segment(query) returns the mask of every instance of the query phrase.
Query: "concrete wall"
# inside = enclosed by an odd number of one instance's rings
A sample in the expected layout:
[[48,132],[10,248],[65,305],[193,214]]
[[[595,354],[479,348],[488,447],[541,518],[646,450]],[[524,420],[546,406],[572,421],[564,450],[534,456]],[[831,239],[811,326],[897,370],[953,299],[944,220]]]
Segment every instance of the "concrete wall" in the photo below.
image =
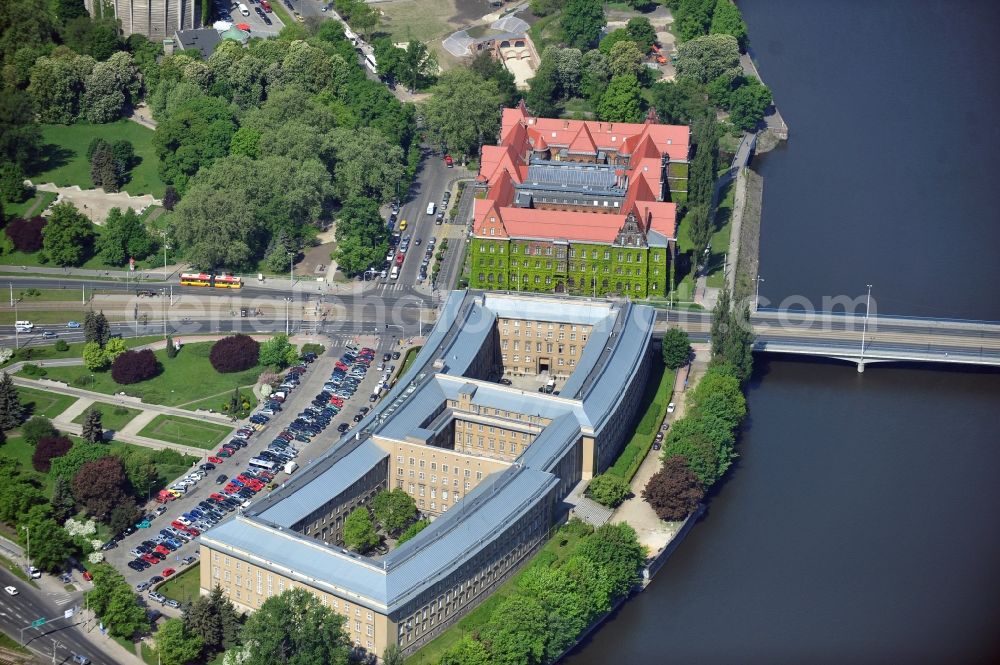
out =
[[[117,17],[120,21],[125,38],[135,33],[146,35],[150,40],[157,41],[173,36],[175,31],[201,27],[201,5],[203,0],[112,0]],[[101,0],[92,0],[96,3]]]

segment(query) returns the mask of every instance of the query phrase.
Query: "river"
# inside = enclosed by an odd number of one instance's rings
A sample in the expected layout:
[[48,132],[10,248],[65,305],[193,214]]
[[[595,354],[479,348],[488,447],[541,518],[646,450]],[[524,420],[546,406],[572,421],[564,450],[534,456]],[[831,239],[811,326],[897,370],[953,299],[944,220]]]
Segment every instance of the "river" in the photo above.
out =
[[[708,511],[652,583],[563,662],[567,665],[618,663],[891,663],[995,662],[1000,654],[1000,524],[993,512],[1000,504],[1000,448],[995,430],[1000,394],[1000,371],[940,366],[872,365],[861,375],[853,365],[758,355],[748,396],[750,412],[739,446],[742,458],[711,499]],[[996,211],[994,156],[1000,154],[1000,124],[992,119],[1000,105],[1000,58],[995,47],[1000,8],[988,2],[818,2],[771,0],[742,4],[761,71],[791,129],[791,141],[755,163],[765,179],[761,252],[762,294],[774,305],[793,295],[819,303],[824,296],[860,295],[871,282],[877,311],[911,315],[1000,320],[1000,221]]]

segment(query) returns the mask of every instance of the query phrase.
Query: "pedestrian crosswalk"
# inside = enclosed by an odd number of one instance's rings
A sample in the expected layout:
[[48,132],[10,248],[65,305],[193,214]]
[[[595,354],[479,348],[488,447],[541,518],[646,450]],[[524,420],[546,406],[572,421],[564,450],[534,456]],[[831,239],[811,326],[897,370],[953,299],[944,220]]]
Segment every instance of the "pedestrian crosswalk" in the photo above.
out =
[[54,604],[60,607],[74,602],[74,595],[69,593],[63,593],[59,594],[49,594]]

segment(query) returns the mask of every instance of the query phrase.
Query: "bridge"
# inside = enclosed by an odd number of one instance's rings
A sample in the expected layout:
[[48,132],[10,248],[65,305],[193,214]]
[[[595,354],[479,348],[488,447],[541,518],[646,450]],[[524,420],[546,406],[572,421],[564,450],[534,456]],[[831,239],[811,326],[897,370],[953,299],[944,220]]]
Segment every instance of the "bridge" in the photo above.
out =
[[[929,362],[1000,367],[1000,322],[945,320],[882,315],[866,317],[862,315],[761,310],[750,317],[755,337],[754,350],[758,352],[781,353],[837,359],[857,364],[859,372],[868,364],[886,362]],[[668,327],[677,326],[688,332],[693,340],[708,340],[711,328],[711,313],[700,311],[674,311],[660,311],[656,326],[657,332],[665,331]]]

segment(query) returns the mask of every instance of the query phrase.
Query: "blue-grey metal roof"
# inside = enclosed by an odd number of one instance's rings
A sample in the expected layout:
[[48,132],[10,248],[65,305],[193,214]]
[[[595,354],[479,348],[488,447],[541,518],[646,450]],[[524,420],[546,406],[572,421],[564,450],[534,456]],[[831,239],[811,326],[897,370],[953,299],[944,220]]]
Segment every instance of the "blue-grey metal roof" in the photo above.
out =
[[615,167],[601,164],[584,164],[572,162],[539,162],[533,159],[528,168],[528,175],[518,187],[535,187],[543,189],[564,189],[591,192],[597,191],[624,195],[624,189],[615,187],[616,183]]
[[297,482],[293,488],[286,488],[279,500],[269,505],[261,512],[257,513],[261,518],[271,523],[285,527],[290,527],[316,510],[343,491],[389,456],[385,451],[369,439],[364,439],[351,451],[306,482]]
[[489,476],[452,509],[445,513],[415,537],[385,557],[384,562],[389,573],[387,595],[390,608],[398,608],[463,564],[471,555],[503,535],[508,525],[512,524],[558,484],[558,478],[552,474],[515,466]]
[[[547,419],[553,420],[567,413],[573,414],[582,425],[589,426],[589,421],[581,402],[557,396],[526,391],[513,387],[483,381],[477,383],[477,392],[470,402],[474,405],[537,416]],[[458,400],[460,388],[468,381],[439,375],[435,379],[445,399]]]
[[669,247],[669,238],[665,235],[655,230],[650,229],[647,234],[647,244],[651,247],[655,247],[662,248]]
[[572,323],[590,325],[595,325],[615,312],[615,307],[607,301],[571,300],[559,303],[558,307],[553,307],[551,300],[541,301],[536,297],[497,293],[490,293],[485,295],[485,306],[499,317],[523,319],[559,323]]
[[541,471],[550,472],[562,457],[568,447],[572,445],[579,439],[581,432],[580,424],[574,414],[567,413],[554,419],[531,443],[517,461],[527,467]]
[[561,396],[577,399],[581,398],[581,392],[590,376],[599,366],[599,362],[607,352],[612,331],[619,318],[628,314],[619,310],[619,316],[614,319],[608,318],[594,326],[583,349],[574,371],[567,380],[561,391]]
[[202,535],[201,539],[206,545],[251,563],[255,563],[321,589],[327,590],[384,613],[386,604],[386,575],[380,564],[364,557],[349,554],[339,549],[328,546],[320,541],[289,531],[276,529],[248,518],[239,516],[224,522]]
[[414,430],[421,427],[446,398],[440,388],[439,384],[431,377],[420,385],[413,393],[406,397],[397,410],[375,430],[377,434],[388,438],[403,439]]

